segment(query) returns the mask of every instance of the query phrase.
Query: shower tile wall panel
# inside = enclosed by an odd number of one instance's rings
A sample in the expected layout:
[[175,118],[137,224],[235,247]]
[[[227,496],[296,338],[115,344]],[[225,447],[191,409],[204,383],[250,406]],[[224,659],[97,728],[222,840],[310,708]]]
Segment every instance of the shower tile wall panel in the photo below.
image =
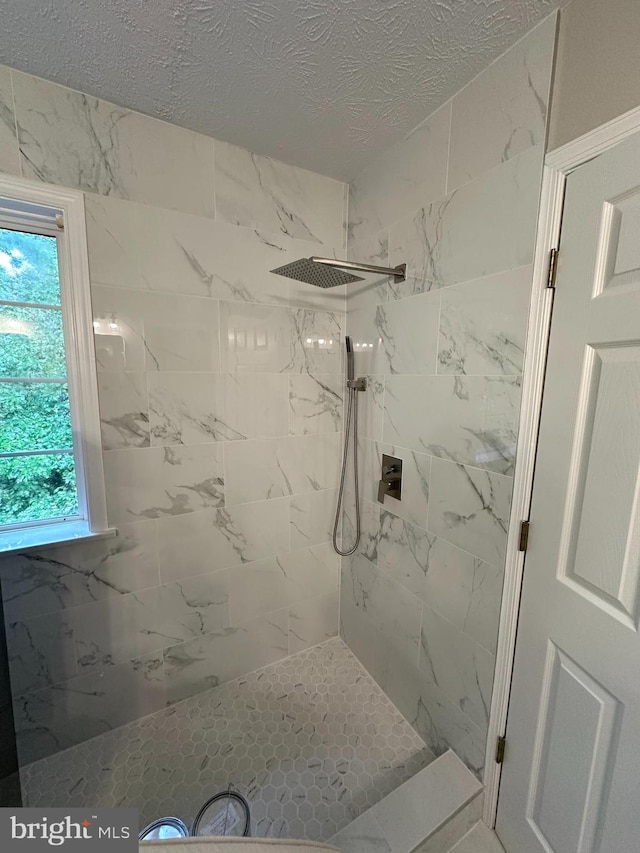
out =
[[339,563],[329,544],[339,468],[343,399],[344,288],[323,292],[269,273],[272,268],[308,255],[345,255],[346,185],[0,67],[0,171],[84,190],[109,522],[118,527],[118,537],[13,556],[0,560],[21,762],[45,756],[326,640],[338,631]]
[[[493,677],[521,393],[521,379],[555,31],[555,16],[546,20],[415,131],[352,182],[350,196],[349,257],[380,263],[408,263],[407,282],[369,281],[348,291],[347,332],[353,336],[357,371],[370,377],[359,430],[363,501],[361,545],[357,554],[342,561],[340,628],[343,638],[436,754],[451,747],[478,775],[482,773]],[[376,500],[383,452],[403,458],[403,500],[386,499],[383,507]],[[344,519],[346,535],[353,534],[353,511],[348,507]]]

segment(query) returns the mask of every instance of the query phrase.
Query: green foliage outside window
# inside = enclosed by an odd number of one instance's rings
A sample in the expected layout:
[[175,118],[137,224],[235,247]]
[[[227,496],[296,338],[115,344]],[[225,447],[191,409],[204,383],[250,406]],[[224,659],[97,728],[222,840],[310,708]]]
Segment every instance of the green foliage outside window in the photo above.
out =
[[[68,389],[65,381],[43,383],[7,382],[6,379],[41,378],[65,380],[66,372],[61,310],[0,304],[0,453],[41,450],[72,450],[72,441]],[[0,457],[0,525],[73,515],[78,511],[73,454],[67,453],[20,457]],[[0,228],[0,300],[25,303],[60,306],[60,299],[56,238]]]

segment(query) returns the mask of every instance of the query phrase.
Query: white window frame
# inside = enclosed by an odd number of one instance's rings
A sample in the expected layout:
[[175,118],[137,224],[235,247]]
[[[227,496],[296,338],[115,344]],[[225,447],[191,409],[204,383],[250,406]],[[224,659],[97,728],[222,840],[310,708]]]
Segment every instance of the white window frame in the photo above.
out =
[[[60,288],[78,501],[78,517],[70,520],[45,521],[41,524],[30,522],[0,532],[0,553],[19,551],[78,540],[115,535],[116,531],[108,526],[107,518],[93,326],[84,198],[83,192],[56,187],[6,175],[0,175],[0,206],[8,202],[37,204],[60,211],[64,225],[58,240],[58,260],[60,275]],[[16,214],[16,227],[19,228],[19,214]]]

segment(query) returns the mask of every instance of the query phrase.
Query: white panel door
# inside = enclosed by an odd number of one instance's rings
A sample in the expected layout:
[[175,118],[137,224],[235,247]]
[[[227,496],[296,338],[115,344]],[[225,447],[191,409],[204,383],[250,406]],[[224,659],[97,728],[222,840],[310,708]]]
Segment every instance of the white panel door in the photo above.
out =
[[638,853],[640,849],[640,638],[639,634],[640,502],[640,135],[636,135],[571,173],[568,178],[532,506],[507,737],[496,830],[508,853]]

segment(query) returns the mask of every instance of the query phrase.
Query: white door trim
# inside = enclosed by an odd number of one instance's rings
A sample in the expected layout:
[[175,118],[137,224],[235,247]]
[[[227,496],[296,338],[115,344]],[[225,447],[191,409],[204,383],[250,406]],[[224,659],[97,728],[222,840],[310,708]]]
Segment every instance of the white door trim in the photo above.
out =
[[547,346],[554,290],[547,287],[550,251],[559,244],[566,176],[572,171],[640,130],[640,106],[546,155],[544,168],[533,271],[533,286],[525,351],[519,437],[511,508],[494,682],[486,751],[484,781],[485,787],[483,820],[490,828],[495,826],[502,766],[495,761],[497,738],[505,733],[515,652],[516,636],[523,577],[524,555],[519,549],[520,522],[529,518],[546,361]]

